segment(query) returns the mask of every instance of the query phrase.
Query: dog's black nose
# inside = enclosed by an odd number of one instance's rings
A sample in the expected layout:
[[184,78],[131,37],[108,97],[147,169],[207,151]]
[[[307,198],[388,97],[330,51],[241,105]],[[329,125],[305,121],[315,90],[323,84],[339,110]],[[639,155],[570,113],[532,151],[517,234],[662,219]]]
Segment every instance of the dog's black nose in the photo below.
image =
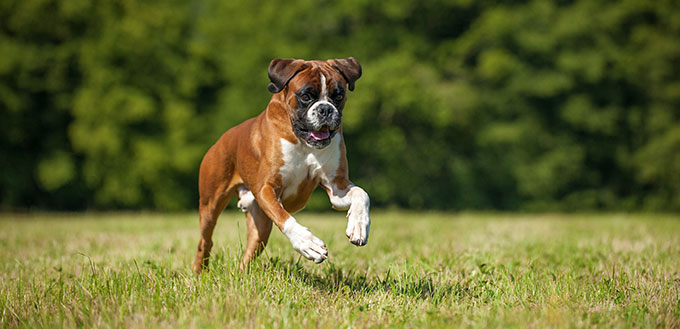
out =
[[318,108],[317,109],[318,112],[321,117],[326,117],[330,116],[333,112],[333,106],[329,104],[319,104]]

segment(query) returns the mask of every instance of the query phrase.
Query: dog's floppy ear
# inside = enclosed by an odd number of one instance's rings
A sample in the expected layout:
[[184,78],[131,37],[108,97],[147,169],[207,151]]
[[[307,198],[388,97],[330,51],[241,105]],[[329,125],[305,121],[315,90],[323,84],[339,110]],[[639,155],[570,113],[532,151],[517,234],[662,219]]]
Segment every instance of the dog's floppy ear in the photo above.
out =
[[268,70],[268,74],[271,82],[268,86],[268,90],[273,93],[277,93],[281,91],[296,74],[307,67],[307,65],[304,60],[290,59],[273,59],[270,63]]
[[361,77],[362,71],[361,66],[357,60],[352,57],[349,57],[345,59],[336,59],[332,60],[332,65],[336,70],[340,72],[346,81],[348,85],[349,90],[353,92],[355,85],[355,81]]

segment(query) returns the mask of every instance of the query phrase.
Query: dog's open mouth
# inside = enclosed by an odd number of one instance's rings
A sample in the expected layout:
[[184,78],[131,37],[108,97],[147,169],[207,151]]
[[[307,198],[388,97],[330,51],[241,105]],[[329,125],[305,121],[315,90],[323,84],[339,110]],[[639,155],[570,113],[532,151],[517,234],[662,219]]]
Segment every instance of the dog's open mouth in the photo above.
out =
[[312,138],[317,141],[320,141],[328,139],[332,135],[332,131],[330,129],[327,125],[323,125],[319,130],[311,130],[309,133]]
[[323,148],[329,145],[337,132],[339,128],[339,124],[335,129],[333,124],[325,124],[316,127],[310,124],[307,124],[298,120],[294,120],[293,123],[295,133],[298,138],[310,146],[318,149]]

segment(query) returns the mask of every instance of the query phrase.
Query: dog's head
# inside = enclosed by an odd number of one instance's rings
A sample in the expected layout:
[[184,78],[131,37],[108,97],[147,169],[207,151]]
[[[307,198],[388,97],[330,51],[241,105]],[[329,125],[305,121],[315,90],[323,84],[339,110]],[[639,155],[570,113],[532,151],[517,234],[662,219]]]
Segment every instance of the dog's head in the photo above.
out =
[[268,72],[271,82],[268,88],[273,94],[283,92],[282,96],[290,116],[295,135],[310,146],[316,148],[323,148],[329,145],[332,138],[340,127],[342,114],[346,99],[347,89],[354,90],[355,81],[361,76],[361,67],[358,61],[350,57],[345,59],[333,59],[325,61],[309,61],[293,59],[275,59],[271,61]]

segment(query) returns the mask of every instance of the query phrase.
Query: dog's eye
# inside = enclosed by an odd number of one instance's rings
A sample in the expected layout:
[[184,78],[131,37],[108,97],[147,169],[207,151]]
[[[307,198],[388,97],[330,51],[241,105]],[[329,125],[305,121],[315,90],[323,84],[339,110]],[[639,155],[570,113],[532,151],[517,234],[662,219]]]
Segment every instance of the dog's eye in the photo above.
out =
[[335,100],[336,102],[340,102],[344,99],[344,95],[343,94],[339,94],[335,96]]
[[306,102],[311,101],[312,98],[311,97],[309,94],[306,93],[302,95],[301,94],[300,99],[301,101]]

